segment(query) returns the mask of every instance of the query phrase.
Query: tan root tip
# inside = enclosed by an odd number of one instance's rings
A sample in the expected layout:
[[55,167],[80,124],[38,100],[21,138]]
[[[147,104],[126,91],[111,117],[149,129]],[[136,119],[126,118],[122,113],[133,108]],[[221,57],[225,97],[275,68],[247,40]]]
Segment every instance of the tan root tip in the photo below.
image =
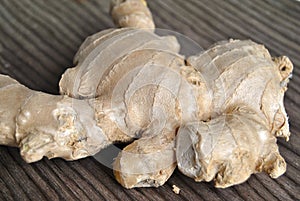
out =
[[278,155],[277,159],[273,164],[273,168],[269,173],[270,177],[274,178],[278,178],[280,176],[285,173],[286,169],[286,163],[284,159],[279,155]]
[[279,56],[281,57],[277,57],[273,58],[273,60],[278,67],[278,71],[279,70],[282,77],[282,80],[285,80],[291,77],[291,74],[293,70],[293,65],[290,59],[286,56]]
[[145,0],[112,0],[111,3],[111,15],[117,27],[129,27],[143,29],[154,29],[155,27],[153,20],[152,15],[149,9]]

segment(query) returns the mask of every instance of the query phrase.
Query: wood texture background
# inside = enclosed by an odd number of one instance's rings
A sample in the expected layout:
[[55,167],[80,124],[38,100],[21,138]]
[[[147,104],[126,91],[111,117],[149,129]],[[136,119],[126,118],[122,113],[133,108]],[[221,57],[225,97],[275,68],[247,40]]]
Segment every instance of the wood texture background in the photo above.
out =
[[[266,46],[274,56],[283,55],[289,56],[295,65],[294,75],[285,98],[285,105],[290,118],[290,125],[292,135],[289,142],[279,139],[280,152],[286,160],[288,165],[286,174],[275,181],[263,173],[254,175],[244,184],[225,189],[215,189],[212,183],[198,183],[180,174],[177,169],[174,174],[166,184],[159,188],[141,188],[129,190],[124,189],[114,180],[111,169],[107,168],[91,157],[70,163],[60,159],[49,160],[45,159],[37,163],[27,164],[21,159],[18,149],[0,146],[0,200],[152,200],[286,200],[300,200],[300,121],[300,68],[300,3],[294,0],[229,0],[225,1],[213,0],[148,0],[157,27],[169,29],[180,32],[191,38],[205,49],[217,41],[230,38],[245,39],[249,38]],[[113,26],[108,13],[109,5],[107,0],[0,0],[0,72],[9,75],[33,89],[57,94],[60,76],[66,68],[72,66],[72,58],[80,44],[88,35]],[[179,196],[171,191],[173,183],[182,189]]]

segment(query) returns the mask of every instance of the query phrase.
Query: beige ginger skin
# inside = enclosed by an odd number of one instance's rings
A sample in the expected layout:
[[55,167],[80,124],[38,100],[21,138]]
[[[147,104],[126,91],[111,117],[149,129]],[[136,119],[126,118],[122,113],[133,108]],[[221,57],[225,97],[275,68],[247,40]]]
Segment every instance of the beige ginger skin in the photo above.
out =
[[172,174],[177,165],[182,173],[198,181],[215,181],[216,187],[226,187],[244,182],[251,174],[263,171],[267,172],[273,179],[285,173],[286,163],[280,155],[275,137],[283,137],[288,140],[290,134],[287,115],[284,108],[283,99],[293,67],[291,61],[285,56],[272,58],[265,47],[249,40],[242,41],[236,40],[223,41],[196,55],[186,58],[179,54],[180,46],[174,36],[158,36],[153,31],[154,25],[151,14],[144,1],[138,0],[113,0],[111,9],[111,13],[116,24],[121,27],[132,27],[105,30],[88,37],[78,51],[74,58],[75,67],[66,70],[60,82],[60,91],[62,95],[57,96],[31,90],[27,88],[8,76],[0,75],[0,144],[19,147],[21,155],[26,162],[34,162],[46,157],[51,158],[60,157],[70,161],[93,155],[114,142],[132,142],[123,149],[115,160],[114,173],[117,180],[126,188],[158,186],[163,185]]

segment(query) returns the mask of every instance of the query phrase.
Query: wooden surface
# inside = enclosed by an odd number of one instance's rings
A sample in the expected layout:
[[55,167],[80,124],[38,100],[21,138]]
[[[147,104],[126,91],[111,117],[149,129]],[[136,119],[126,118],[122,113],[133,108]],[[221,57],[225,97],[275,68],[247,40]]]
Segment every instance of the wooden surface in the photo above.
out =
[[[183,175],[177,170],[167,183],[159,188],[142,188],[130,190],[123,189],[113,178],[112,171],[91,157],[70,163],[60,159],[49,160],[45,159],[33,164],[26,164],[21,158],[17,149],[0,146],[0,200],[152,200],[296,200],[300,200],[300,109],[300,68],[300,3],[294,0],[249,0],[245,1],[231,0],[226,1],[212,0],[149,0],[149,5],[153,13],[157,27],[175,30],[191,38],[205,49],[217,41],[230,38],[249,39],[265,44],[274,56],[283,55],[289,56],[295,65],[294,75],[285,98],[285,105],[290,118],[291,136],[290,141],[278,140],[281,153],[288,163],[286,174],[275,180],[263,173],[254,175],[244,184],[225,189],[215,189],[212,183],[197,183]],[[72,66],[72,58],[77,49],[86,36],[109,27],[114,27],[108,13],[108,0],[0,0],[0,72],[11,76],[26,85],[34,89],[57,94],[60,76],[66,68]],[[180,195],[176,195],[171,190],[174,183],[181,189]]]

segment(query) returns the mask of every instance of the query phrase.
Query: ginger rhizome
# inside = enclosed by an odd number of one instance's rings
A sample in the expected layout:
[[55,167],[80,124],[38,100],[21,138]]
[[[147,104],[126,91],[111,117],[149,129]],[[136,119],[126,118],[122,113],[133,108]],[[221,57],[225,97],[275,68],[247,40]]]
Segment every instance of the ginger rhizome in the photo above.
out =
[[131,28],[108,29],[88,37],[81,46],[74,58],[75,67],[67,69],[60,81],[60,95],[51,95],[30,90],[8,76],[0,75],[0,133],[0,144],[19,147],[22,157],[28,162],[38,161],[44,156],[49,158],[58,157],[71,160],[93,155],[110,144],[123,142],[130,143],[119,153],[114,163],[114,175],[125,188],[159,186],[166,182],[177,166],[182,173],[198,181],[215,181],[217,187],[226,187],[244,182],[251,174],[264,171],[275,179],[286,171],[285,160],[280,156],[276,142],[276,137],[283,137],[288,140],[290,134],[287,115],[284,108],[283,99],[294,66],[286,56],[272,58],[265,47],[249,40],[232,40],[219,42],[207,50],[187,58],[179,54],[180,46],[175,36],[159,36],[153,32],[154,25],[151,14],[143,0],[116,0],[112,2],[111,12],[117,25]]
[[15,146],[19,147],[21,155],[26,162],[34,162],[40,160],[45,156],[49,158],[61,157],[67,160],[73,160],[92,155],[111,143],[104,134],[100,127],[96,125],[94,110],[91,106],[88,101],[73,99],[64,95],[57,96],[31,90],[27,88],[8,76],[0,75],[0,87],[1,100],[0,109],[1,113],[0,120],[0,143],[4,145]]

